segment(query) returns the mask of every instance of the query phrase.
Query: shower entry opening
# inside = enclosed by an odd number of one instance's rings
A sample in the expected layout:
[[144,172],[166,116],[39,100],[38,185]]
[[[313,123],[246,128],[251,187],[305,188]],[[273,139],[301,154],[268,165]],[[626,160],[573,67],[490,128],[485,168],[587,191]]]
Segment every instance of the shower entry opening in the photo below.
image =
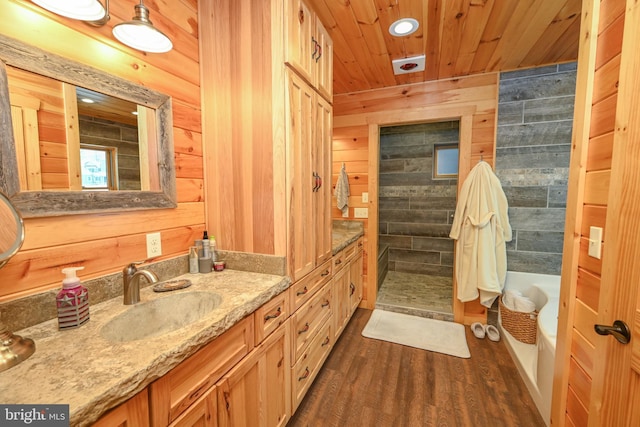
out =
[[376,302],[377,308],[445,320],[453,320],[453,255],[454,241],[448,237],[456,205],[457,185],[459,130],[460,124],[458,120],[380,127],[378,241],[378,296]]

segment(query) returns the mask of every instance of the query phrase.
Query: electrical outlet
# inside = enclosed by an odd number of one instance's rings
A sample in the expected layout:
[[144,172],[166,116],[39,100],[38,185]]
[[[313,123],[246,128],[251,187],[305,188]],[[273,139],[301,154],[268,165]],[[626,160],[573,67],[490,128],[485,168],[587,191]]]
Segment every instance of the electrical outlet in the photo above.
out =
[[354,208],[354,217],[357,218],[368,218],[368,208]]
[[347,210],[343,212],[342,213],[342,217],[344,218],[348,218],[349,216],[349,212],[347,207]]
[[150,233],[146,235],[147,245],[147,258],[152,258],[157,257],[162,255],[161,240],[161,235],[160,231],[155,233]]

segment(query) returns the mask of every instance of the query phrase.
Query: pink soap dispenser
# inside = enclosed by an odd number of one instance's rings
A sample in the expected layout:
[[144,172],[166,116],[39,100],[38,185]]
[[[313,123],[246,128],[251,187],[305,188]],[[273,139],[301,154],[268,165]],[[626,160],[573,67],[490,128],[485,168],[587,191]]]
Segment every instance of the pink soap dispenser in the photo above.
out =
[[84,269],[84,267],[69,267],[62,270],[66,277],[63,281],[63,287],[59,292],[56,297],[59,330],[69,329],[78,327],[85,323],[89,320],[89,306],[88,291],[82,284],[76,275],[76,271]]

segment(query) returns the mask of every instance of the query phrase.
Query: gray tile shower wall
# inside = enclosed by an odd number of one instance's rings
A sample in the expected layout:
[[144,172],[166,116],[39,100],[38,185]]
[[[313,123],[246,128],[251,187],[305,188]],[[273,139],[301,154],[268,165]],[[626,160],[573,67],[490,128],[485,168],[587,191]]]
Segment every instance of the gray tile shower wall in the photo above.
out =
[[455,209],[457,186],[457,180],[433,178],[433,160],[434,144],[458,143],[459,137],[459,123],[455,121],[382,128],[380,134],[379,218],[379,241],[382,246],[388,246],[388,267],[389,271],[451,277],[453,273],[453,241],[449,239],[451,217]]
[[569,164],[576,75],[576,63],[569,63],[501,74],[500,80],[495,170],[502,184],[509,203],[509,214],[514,240],[507,245],[508,270],[546,274],[560,274]]

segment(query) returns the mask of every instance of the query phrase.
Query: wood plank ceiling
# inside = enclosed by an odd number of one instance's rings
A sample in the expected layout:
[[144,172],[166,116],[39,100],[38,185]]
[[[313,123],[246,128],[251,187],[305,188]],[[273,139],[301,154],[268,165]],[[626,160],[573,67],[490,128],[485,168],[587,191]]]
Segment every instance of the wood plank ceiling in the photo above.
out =
[[[581,0],[308,0],[327,28],[334,42],[334,93],[339,94],[481,73],[519,69],[577,60],[581,5]],[[426,71],[401,75],[393,75],[392,60],[422,55],[426,55]],[[420,24],[418,31],[406,37],[392,37],[387,30],[397,18],[416,18]]]

